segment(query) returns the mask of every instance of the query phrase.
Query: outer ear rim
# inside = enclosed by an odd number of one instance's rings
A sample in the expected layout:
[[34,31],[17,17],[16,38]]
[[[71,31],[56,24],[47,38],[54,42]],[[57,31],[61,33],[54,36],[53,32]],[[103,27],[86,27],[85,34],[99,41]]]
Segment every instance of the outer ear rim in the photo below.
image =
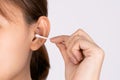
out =
[[[35,26],[34,29],[35,32],[34,33],[34,37],[32,41],[31,48],[32,51],[34,51],[40,48],[46,41],[46,39],[38,38],[35,36],[37,34],[42,35],[40,36],[48,37],[50,32],[50,22],[48,18],[49,17],[44,16],[40,16],[42,17],[39,17],[38,21],[37,21]],[[44,21],[44,22],[43,23],[43,21]],[[41,28],[41,26],[42,26],[42,27]],[[42,32],[41,33],[41,31],[42,31]]]
[[[47,30],[47,34],[46,35],[48,35],[44,37],[48,37],[48,36],[50,32],[50,22],[48,18],[49,17],[43,16],[41,16],[40,19],[43,19],[42,21],[42,23],[45,25],[43,26],[47,27],[46,32]],[[46,22],[43,23],[43,20]],[[44,36],[44,35],[40,35],[43,36]]]

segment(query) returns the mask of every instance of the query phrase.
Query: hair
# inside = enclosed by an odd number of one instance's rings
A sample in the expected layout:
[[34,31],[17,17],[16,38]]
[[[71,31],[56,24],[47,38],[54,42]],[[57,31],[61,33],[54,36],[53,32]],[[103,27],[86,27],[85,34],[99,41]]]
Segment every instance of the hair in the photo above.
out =
[[[9,2],[14,4],[21,9],[24,15],[25,19],[28,24],[31,24],[37,21],[40,16],[46,16],[47,18],[48,14],[47,5],[47,0],[6,0],[4,1]],[[43,47],[42,45],[38,50],[32,52],[32,56],[31,60],[30,67],[31,76],[32,80],[42,80],[46,79],[47,76],[49,71],[50,66],[49,61],[48,54],[45,46],[43,43]],[[0,7],[0,12],[3,13],[1,9]]]

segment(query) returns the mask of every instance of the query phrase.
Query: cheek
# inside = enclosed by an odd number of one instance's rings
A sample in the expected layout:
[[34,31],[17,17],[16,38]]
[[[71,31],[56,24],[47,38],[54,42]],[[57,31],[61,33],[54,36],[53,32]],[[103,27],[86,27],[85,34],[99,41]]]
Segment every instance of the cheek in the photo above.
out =
[[17,73],[15,72],[18,71],[24,67],[26,65],[30,54],[29,55],[30,49],[29,51],[30,44],[28,36],[29,33],[28,33],[27,29],[23,28],[22,29],[14,28],[10,28],[12,29],[1,31],[0,32],[0,66],[1,64],[0,69],[1,72],[0,73],[1,76],[1,73],[4,75],[3,73],[8,72],[12,72],[9,74],[13,73]]

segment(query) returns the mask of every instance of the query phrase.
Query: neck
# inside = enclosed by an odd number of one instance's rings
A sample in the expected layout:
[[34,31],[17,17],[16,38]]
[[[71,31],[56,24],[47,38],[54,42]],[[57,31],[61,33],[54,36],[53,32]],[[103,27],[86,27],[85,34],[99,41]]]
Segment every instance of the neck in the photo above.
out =
[[19,74],[15,77],[13,77],[15,78],[11,80],[33,80],[31,79],[30,70],[26,70],[28,69],[24,70]]
[[27,64],[26,65],[23,69],[24,70],[20,70],[22,71],[18,74],[12,79],[10,80],[32,80],[30,72],[30,63],[31,57],[30,57]]

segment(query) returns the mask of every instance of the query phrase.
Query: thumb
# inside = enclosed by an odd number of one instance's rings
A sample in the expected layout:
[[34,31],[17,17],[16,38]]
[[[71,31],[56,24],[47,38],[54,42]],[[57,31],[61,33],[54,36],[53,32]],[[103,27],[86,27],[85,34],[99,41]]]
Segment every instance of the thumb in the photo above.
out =
[[59,43],[56,44],[56,45],[59,49],[63,58],[65,63],[67,63],[69,61],[68,56],[66,52],[66,48],[63,44]]
[[68,40],[69,36],[67,35],[60,35],[62,36],[57,36],[50,39],[50,41],[56,44],[56,45],[59,49],[62,55],[65,62],[65,63],[68,62],[68,56],[66,52],[66,46],[64,42],[66,42]]

